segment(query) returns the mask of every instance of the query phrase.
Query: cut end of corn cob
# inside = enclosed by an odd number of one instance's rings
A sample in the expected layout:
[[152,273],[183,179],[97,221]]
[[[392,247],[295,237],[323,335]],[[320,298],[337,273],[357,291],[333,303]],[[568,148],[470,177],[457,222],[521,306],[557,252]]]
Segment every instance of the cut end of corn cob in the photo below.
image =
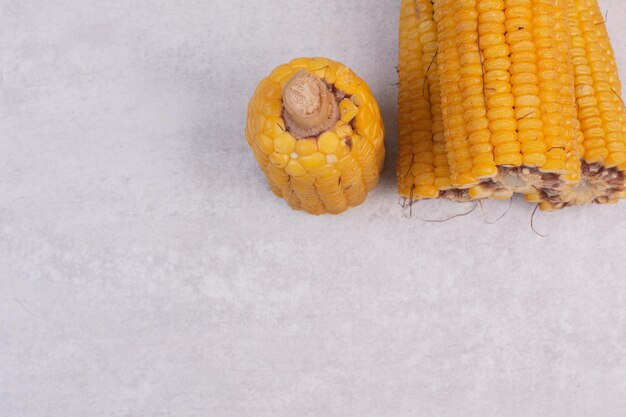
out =
[[364,201],[368,193],[376,186],[384,161],[384,129],[378,106],[366,83],[349,69],[340,63],[323,58],[300,58],[278,67],[259,84],[248,106],[247,121],[245,133],[247,141],[274,194],[285,199],[293,209],[301,209],[313,214],[337,214]]
[[559,193],[551,195],[544,190],[540,194],[540,200],[544,203],[541,207],[551,210],[560,209],[569,206],[576,206],[594,203],[599,204],[610,204],[618,202],[623,196],[626,189],[625,183],[626,177],[625,173],[615,168],[608,168],[604,167],[600,164],[594,164],[582,163],[582,177],[579,183],[569,185],[561,189]]

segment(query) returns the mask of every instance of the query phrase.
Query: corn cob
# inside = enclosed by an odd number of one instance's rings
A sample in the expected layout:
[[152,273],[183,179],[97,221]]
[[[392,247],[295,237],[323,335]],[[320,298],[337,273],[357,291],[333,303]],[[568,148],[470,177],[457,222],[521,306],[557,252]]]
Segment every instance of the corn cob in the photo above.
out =
[[434,15],[434,6],[432,0],[403,0],[401,8],[399,46],[400,46],[398,103],[399,109],[399,151],[397,169],[399,194],[411,200],[409,201],[440,197],[461,201],[465,201],[490,195],[505,198],[511,197],[510,191],[497,187],[492,181],[485,181],[472,187],[454,187],[447,155],[454,152],[450,141],[446,141],[444,123],[448,115],[442,111],[441,82],[450,82],[445,73],[440,74],[438,67],[440,61],[438,35]]
[[[424,68],[424,62],[428,60],[429,53],[425,53],[427,41],[433,42],[432,35],[428,36],[426,32],[434,33],[428,14],[432,15],[432,6],[429,1],[403,0],[401,6],[400,29],[399,28],[400,56],[398,69],[399,83],[398,102],[399,110],[398,114],[399,142],[397,169],[399,193],[406,198],[417,199],[439,197],[440,191],[449,187],[449,173],[447,161],[445,157],[445,144],[439,134],[439,143],[436,143],[434,131],[437,117],[436,112],[440,107],[428,100],[438,101],[436,95],[429,92],[431,88],[436,89],[434,80],[427,80],[427,73],[437,73],[436,69]],[[443,153],[443,162],[440,170],[436,165],[437,160],[441,161]]]
[[248,106],[245,136],[250,147],[274,194],[285,199],[293,209],[306,211],[315,215],[326,213],[337,214],[361,203],[377,184],[384,160],[384,129],[378,106],[366,83],[348,68],[341,64],[324,58],[300,58],[278,67],[259,84]]
[[[437,196],[465,199],[491,197],[509,198],[513,192],[555,194],[579,178],[579,157],[572,117],[561,116],[560,107],[564,102],[574,103],[573,78],[568,52],[562,45],[566,35],[566,8],[556,0],[435,0],[403,1],[400,28],[400,83],[399,100],[400,144],[398,170],[400,194],[407,196],[409,189],[419,198],[434,197],[435,170],[446,175],[443,187],[435,187]],[[445,143],[448,166],[436,166],[437,151],[442,152],[444,147],[439,143]],[[439,121],[438,116],[444,121],[443,140],[437,141]]]
[[[568,100],[573,107],[574,101],[573,81],[568,70],[567,51],[558,47],[564,36],[565,20],[565,6],[558,0],[437,0],[435,4],[435,16],[441,41],[440,73],[447,72],[451,82],[442,84],[443,105],[450,111],[446,140],[452,143],[453,151],[448,155],[453,174],[453,184],[462,187],[473,187],[487,180],[516,192],[529,193],[537,189],[555,192],[567,184],[577,181],[579,158],[571,119],[562,115],[561,103]],[[443,38],[450,38],[450,43],[444,45]]]
[[[400,194],[406,196],[411,192],[418,198],[461,196],[465,199],[510,195],[513,191],[523,193],[529,201],[540,202],[543,210],[591,202],[613,202],[626,194],[626,118],[615,61],[601,13],[596,0],[403,0],[400,27],[399,102],[400,142],[398,173]],[[437,156],[444,149],[443,142],[449,165],[436,164]],[[438,141],[440,122],[444,125],[444,141]]]
[[600,203],[613,203],[623,196],[625,190],[626,150],[626,110],[620,95],[621,89],[616,63],[602,14],[596,0],[567,0],[570,37],[571,54],[575,79],[575,88],[577,115],[576,123],[580,126],[579,146],[582,159],[582,179],[580,184],[570,186],[555,196],[543,195],[542,209],[556,209],[571,205],[579,205],[593,202]]

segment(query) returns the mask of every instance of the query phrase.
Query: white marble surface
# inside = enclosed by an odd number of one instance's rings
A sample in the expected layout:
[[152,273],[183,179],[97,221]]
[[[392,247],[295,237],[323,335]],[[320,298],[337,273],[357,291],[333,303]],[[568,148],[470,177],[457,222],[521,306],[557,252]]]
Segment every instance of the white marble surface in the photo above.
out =
[[[467,208],[431,202],[417,207],[413,219],[406,219],[397,203],[393,169],[396,145],[395,112],[397,1],[177,0],[3,0],[3,72],[0,144],[0,417],[279,417],[334,416],[533,417],[623,416],[626,409],[626,281],[623,270],[626,251],[626,205],[580,208],[536,217],[536,228],[550,237],[540,239],[529,227],[532,207],[517,199],[507,216],[495,225],[485,223],[505,211],[507,204],[488,203],[484,210],[444,223],[425,223],[416,217],[440,218]],[[243,139],[244,109],[257,81],[275,66],[299,55],[324,55],[346,62],[368,80],[382,108],[388,132],[388,162],[382,182],[365,204],[339,217],[314,217],[290,210],[270,193]],[[614,41],[625,35],[626,12],[621,0],[602,0]],[[616,41],[618,61],[626,69],[626,47]]]

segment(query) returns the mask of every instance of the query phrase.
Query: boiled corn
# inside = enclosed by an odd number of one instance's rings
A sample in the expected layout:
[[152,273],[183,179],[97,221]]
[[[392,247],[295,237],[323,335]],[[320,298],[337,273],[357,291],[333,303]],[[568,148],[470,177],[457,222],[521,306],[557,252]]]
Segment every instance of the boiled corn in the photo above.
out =
[[250,147],[274,194],[285,199],[293,209],[301,209],[313,214],[333,213],[337,214],[361,203],[377,184],[384,160],[384,129],[378,106],[365,82],[344,65],[324,58],[300,58],[278,67],[259,84],[248,106],[245,136]]

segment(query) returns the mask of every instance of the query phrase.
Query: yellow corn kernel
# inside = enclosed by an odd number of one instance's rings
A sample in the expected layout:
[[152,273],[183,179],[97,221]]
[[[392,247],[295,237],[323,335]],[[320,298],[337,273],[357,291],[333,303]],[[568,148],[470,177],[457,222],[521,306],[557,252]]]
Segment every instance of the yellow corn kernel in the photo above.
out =
[[293,74],[293,70],[291,66],[287,64],[283,64],[273,70],[270,75],[269,78],[273,81],[279,85],[285,80],[290,79]]
[[306,174],[308,172],[295,160],[291,160],[285,165],[285,170],[289,175],[294,176],[301,176]]
[[499,190],[494,191],[492,195],[490,196],[492,199],[503,200],[511,199],[512,198],[514,194],[512,190],[504,189],[497,189]]
[[307,58],[297,58],[295,59],[294,59],[289,62],[289,66],[296,70],[300,69],[304,69],[308,68],[312,60],[313,59]]
[[301,165],[309,172],[314,172],[319,170],[324,167],[326,163],[326,159],[324,155],[320,152],[314,152],[312,154],[300,157],[298,159]]
[[274,140],[274,147],[277,152],[285,154],[289,154],[295,150],[296,140],[289,132],[285,132],[278,136]]
[[274,144],[273,140],[266,135],[262,134],[260,134],[255,137],[255,141],[263,152],[268,155],[274,152]]
[[314,138],[307,138],[305,139],[300,139],[296,141],[295,147],[295,151],[298,155],[303,156],[312,154],[318,150],[317,140]]
[[353,131],[350,125],[346,123],[339,121],[336,125],[334,129],[335,133],[341,138],[347,137],[352,135]]
[[332,61],[328,59],[324,58],[312,58],[308,63],[308,70],[320,78],[325,79],[326,74],[326,70],[329,68]]
[[471,187],[468,191],[469,194],[472,199],[482,199],[487,198],[493,195],[493,190],[491,190],[486,187],[479,185],[477,186]]
[[290,159],[291,158],[287,155],[276,152],[272,152],[274,153],[270,154],[269,159],[275,166],[279,168],[283,168],[286,166]]
[[324,133],[319,137],[318,141],[318,145],[319,151],[325,154],[330,154],[336,151],[339,144],[339,136],[335,132],[329,131]]
[[279,100],[281,96],[281,92],[282,90],[280,84],[268,78],[261,82],[261,83],[257,89],[256,97],[263,97],[266,99],[275,99]]
[[354,120],[355,120],[355,125],[358,130],[363,130],[372,124],[374,117],[373,113],[368,107],[364,105],[359,108]]
[[282,113],[282,101],[274,99],[265,100],[262,105],[260,109],[261,113],[262,113],[266,116],[271,117],[280,117]]
[[278,117],[267,117],[265,121],[262,132],[263,133],[272,138],[275,138],[287,131],[283,119]]
[[352,141],[351,137],[345,137],[340,140],[337,150],[335,152],[338,158],[342,159],[341,158],[351,153],[352,151]]
[[351,122],[356,116],[359,112],[359,110],[355,104],[349,99],[343,99],[339,104],[340,119],[345,123]]
[[337,69],[336,74],[337,78],[334,84],[336,88],[344,92],[349,95],[354,95],[359,89],[361,85],[351,70],[344,66],[341,66]]

